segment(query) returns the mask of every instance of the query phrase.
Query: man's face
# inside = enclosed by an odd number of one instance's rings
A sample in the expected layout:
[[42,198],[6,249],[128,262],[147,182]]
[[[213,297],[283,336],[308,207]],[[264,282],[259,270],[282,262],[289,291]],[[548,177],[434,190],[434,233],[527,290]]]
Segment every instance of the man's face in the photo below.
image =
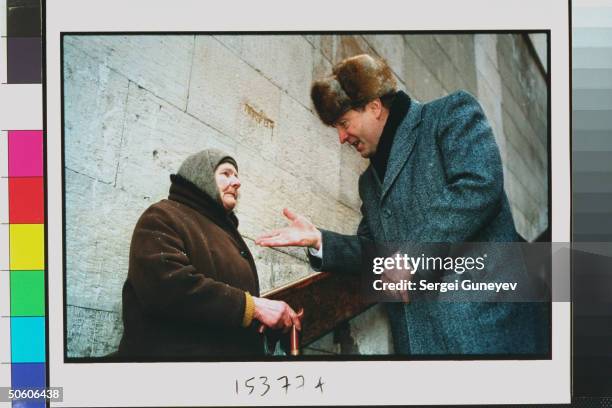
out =
[[381,109],[380,100],[368,103],[363,110],[352,109],[343,114],[336,122],[334,126],[338,132],[339,140],[341,144],[347,143],[354,147],[361,156],[365,158],[369,158],[375,154],[384,126],[384,120],[381,120]]

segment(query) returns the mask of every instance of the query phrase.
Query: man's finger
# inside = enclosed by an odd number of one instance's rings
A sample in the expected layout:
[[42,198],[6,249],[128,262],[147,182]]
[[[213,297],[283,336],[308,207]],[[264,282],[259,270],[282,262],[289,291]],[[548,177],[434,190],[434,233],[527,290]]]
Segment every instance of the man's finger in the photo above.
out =
[[293,221],[299,216],[287,208],[284,208],[283,211],[284,216],[290,220]]
[[272,247],[287,246],[287,244],[284,244],[284,242],[280,240],[272,238],[268,239],[266,239],[258,241],[256,245],[267,247]]
[[273,237],[281,233],[282,230],[280,229],[275,229],[268,232],[266,232],[256,237],[256,242],[262,239]]
[[275,247],[290,246],[299,246],[299,242],[292,239],[284,238],[281,236],[276,237],[268,238],[257,241],[257,244],[261,246]]
[[260,239],[272,237],[278,235],[279,232],[277,230],[273,230],[265,233],[260,234],[257,238],[256,236],[256,240],[260,240]]

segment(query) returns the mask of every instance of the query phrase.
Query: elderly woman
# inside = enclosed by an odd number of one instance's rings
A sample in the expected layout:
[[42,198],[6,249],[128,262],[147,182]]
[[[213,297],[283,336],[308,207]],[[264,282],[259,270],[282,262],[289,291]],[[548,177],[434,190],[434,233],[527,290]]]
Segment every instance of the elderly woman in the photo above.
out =
[[296,314],[286,303],[259,298],[258,276],[252,255],[237,229],[238,221],[233,211],[237,203],[240,185],[237,163],[232,157],[216,149],[208,149],[187,157],[175,175],[171,175],[171,185],[168,198],[152,205],[142,214],[135,227],[130,248],[128,276],[123,288],[123,313],[124,333],[119,348],[119,355],[127,357],[162,357],[251,356],[262,355],[264,350],[261,332],[263,327],[287,330],[294,324],[299,328],[300,324]]

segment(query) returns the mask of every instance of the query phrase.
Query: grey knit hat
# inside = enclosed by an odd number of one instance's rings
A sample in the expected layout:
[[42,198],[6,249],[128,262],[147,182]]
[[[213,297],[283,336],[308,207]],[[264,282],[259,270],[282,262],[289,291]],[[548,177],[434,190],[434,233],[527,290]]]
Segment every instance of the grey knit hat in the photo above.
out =
[[223,163],[227,162],[231,164],[238,170],[236,160],[228,154],[218,149],[210,148],[191,155],[185,159],[178,170],[177,174],[190,182],[216,201],[220,201],[220,196],[214,175],[216,168]]

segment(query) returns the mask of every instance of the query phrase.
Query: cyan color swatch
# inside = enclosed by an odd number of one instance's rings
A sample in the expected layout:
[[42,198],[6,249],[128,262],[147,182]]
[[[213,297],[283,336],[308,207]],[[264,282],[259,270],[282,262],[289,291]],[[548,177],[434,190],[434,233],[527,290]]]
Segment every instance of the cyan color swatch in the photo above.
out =
[[18,363],[45,363],[45,351],[46,347],[45,336],[45,317],[11,317],[11,359],[13,364]]

